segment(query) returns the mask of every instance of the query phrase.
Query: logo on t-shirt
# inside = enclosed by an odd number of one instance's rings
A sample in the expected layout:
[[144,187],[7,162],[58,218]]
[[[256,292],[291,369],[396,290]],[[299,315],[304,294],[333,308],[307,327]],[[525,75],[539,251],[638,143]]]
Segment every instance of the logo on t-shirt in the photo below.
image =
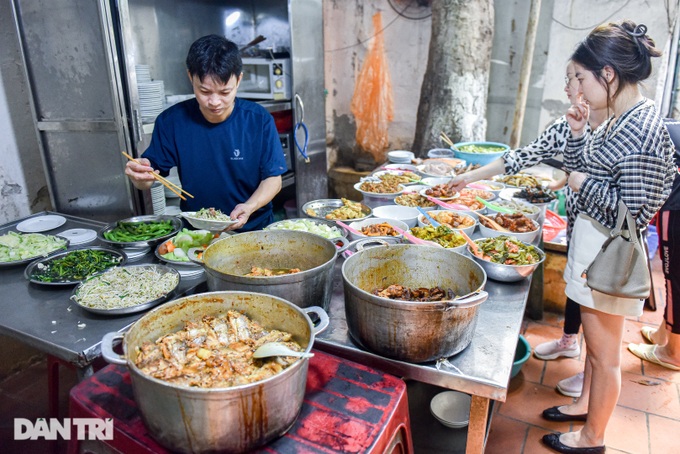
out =
[[240,156],[241,153],[239,149],[236,149],[233,151],[234,157],[230,158],[232,160],[243,160],[244,158]]

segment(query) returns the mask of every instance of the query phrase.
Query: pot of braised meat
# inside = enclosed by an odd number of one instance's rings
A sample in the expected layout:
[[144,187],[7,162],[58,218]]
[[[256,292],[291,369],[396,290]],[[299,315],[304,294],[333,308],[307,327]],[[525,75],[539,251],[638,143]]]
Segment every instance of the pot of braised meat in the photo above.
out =
[[201,260],[205,268],[208,289],[212,291],[225,290],[246,291],[270,294],[283,298],[300,307],[321,306],[327,310],[331,297],[333,268],[337,257],[337,249],[332,241],[308,232],[285,230],[262,230],[243,233],[227,237],[213,243],[204,250]]
[[368,350],[388,358],[417,363],[427,362],[454,355],[467,347],[473,338],[479,306],[489,297],[483,289],[486,283],[486,274],[480,266],[468,257],[446,249],[403,244],[367,248],[349,257],[342,266],[346,316],[349,332],[354,341]]
[[[309,359],[290,357],[253,358],[254,349],[267,342],[281,342],[297,351],[310,352],[316,334],[328,326],[328,316],[321,307],[300,308],[281,298],[264,294],[240,292],[211,292],[179,298],[154,309],[135,322],[125,334],[109,333],[102,339],[102,355],[108,362],[128,366],[135,399],[148,430],[162,445],[173,451],[197,453],[212,452],[240,453],[252,450],[284,434],[294,423],[302,406],[306,383]],[[317,327],[312,326],[308,313],[315,313],[321,321]],[[113,344],[122,339],[122,356],[113,351]]]

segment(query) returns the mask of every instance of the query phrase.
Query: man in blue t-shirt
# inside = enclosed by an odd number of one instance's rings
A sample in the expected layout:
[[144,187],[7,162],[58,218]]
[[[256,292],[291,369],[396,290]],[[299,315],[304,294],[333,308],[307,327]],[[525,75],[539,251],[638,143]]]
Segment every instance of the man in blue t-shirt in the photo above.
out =
[[217,208],[238,222],[228,229],[247,231],[261,229],[273,221],[272,205],[271,201],[281,188],[281,176],[288,169],[273,118],[263,107],[256,103],[235,98],[242,76],[242,63],[237,45],[219,35],[208,35],[197,40],[191,45],[186,62],[195,97],[170,107],[157,117],[150,145],[137,164],[131,160],[127,163],[125,172],[137,189],[148,190],[155,180],[148,172],[155,171],[166,177],[171,168],[176,166],[183,189],[195,197],[182,201],[180,206],[183,211],[197,211],[202,208]]

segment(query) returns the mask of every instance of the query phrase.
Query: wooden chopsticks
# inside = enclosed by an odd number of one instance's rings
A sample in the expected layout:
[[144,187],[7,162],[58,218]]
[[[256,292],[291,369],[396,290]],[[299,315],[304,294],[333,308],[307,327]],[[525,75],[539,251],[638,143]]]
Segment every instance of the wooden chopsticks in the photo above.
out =
[[[147,172],[152,175],[156,179],[171,191],[177,195],[184,201],[188,200],[181,194],[184,193],[193,199],[194,196],[180,187],[156,173],[152,171]],[[120,152],[128,159],[137,163],[141,164],[139,161],[128,154],[124,151]]]
[[451,147],[454,147],[454,143],[452,141],[447,135],[446,133],[442,132],[441,131],[440,136],[441,140],[443,141]]

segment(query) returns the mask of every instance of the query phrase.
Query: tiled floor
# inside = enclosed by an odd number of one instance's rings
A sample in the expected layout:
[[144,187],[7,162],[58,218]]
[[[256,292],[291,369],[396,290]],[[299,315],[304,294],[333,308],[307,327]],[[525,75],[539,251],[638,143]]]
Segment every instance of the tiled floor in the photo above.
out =
[[[647,311],[638,319],[627,319],[623,345],[623,387],[617,408],[607,430],[607,453],[664,454],[677,451],[677,435],[680,431],[680,374],[649,363],[644,363],[626,350],[628,342],[643,342],[638,330],[645,324],[656,326],[662,319],[665,295],[659,270],[659,264],[657,259],[654,263],[656,297],[659,307],[657,311]],[[537,453],[552,452],[540,444],[542,434],[554,431],[571,431],[571,423],[549,423],[540,417],[542,410],[551,406],[569,402],[570,398],[558,394],[554,389],[556,382],[583,369],[583,352],[580,358],[542,361],[532,357],[524,366],[519,375],[512,379],[506,403],[496,405],[486,450],[487,454]],[[40,417],[47,417],[47,365],[43,360],[0,382],[0,452],[28,454],[66,451],[64,441],[52,446],[43,441],[13,441],[14,418],[26,418],[33,421]],[[525,321],[523,333],[532,346],[561,335],[562,315],[547,313],[542,321]],[[61,417],[67,417],[68,390],[76,381],[74,372],[61,367]]]

